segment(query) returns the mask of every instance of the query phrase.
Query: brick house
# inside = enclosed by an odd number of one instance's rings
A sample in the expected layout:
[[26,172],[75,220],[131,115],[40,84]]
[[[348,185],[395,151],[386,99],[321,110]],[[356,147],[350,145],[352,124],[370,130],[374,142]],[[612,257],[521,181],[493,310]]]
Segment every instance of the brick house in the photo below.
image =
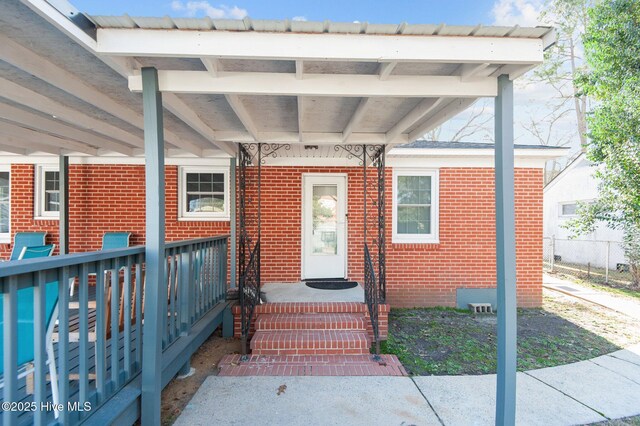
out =
[[[387,301],[393,307],[432,306],[466,306],[458,303],[457,294],[473,289],[495,289],[495,202],[491,144],[417,141],[394,149],[388,154],[385,173],[386,187],[386,215],[393,225],[386,228]],[[293,283],[309,278],[345,278],[362,282],[363,186],[362,168],[354,160],[341,157],[331,160],[333,166],[316,165],[324,162],[295,158],[268,158],[262,170],[262,283]],[[128,164],[116,163],[118,159],[75,157],[69,167],[69,253],[99,250],[103,233],[113,231],[130,231],[132,246],[145,244],[144,187],[144,168],[141,160],[129,159]],[[173,159],[166,167],[166,239],[171,241],[230,233],[229,190],[230,165],[226,157],[203,161]],[[538,307],[542,300],[541,266],[542,216],[542,177],[545,161],[563,154],[563,150],[538,146],[516,146],[515,176],[518,302],[521,307]],[[52,200],[47,211],[45,199],[59,190],[56,157],[23,157],[7,155],[0,160],[0,174],[4,179],[4,193],[10,193],[8,215],[2,217],[4,233],[0,234],[0,257],[7,258],[11,250],[12,233],[30,231],[48,231],[47,242],[59,245],[57,204]],[[339,240],[343,245],[340,256],[330,261],[336,268],[326,265],[313,272],[314,256],[305,256],[305,239],[311,236],[303,231],[304,180],[315,178],[318,184],[345,185],[341,193],[347,220]],[[430,195],[428,228],[415,233],[398,229],[398,181],[403,175],[419,183],[417,176],[427,176],[425,189]],[[190,213],[186,206],[187,176],[202,176],[204,172],[220,179],[224,206],[216,213]],[[481,291],[477,300],[495,302],[495,296]],[[426,222],[418,220],[415,226],[424,226]]]
[[[273,369],[295,354],[302,371],[345,369],[345,356],[365,374],[393,374],[370,355],[370,346],[385,338],[389,306],[464,306],[467,301],[486,301],[498,305],[498,414],[506,418],[514,416],[516,307],[541,305],[543,163],[562,154],[558,149],[513,145],[513,81],[542,62],[545,50],[556,41],[553,28],[350,23],[93,16],[82,14],[66,1],[6,0],[0,4],[0,257],[8,257],[15,232],[47,230],[48,240],[72,254],[0,264],[5,311],[4,341],[16,343],[17,286],[42,287],[49,276],[57,279],[61,335],[58,345],[61,401],[99,401],[90,417],[160,424],[160,391],[178,371],[188,371],[190,355],[220,324],[233,326],[257,356],[268,356]],[[88,340],[80,343],[83,359],[65,357],[72,347],[67,323],[72,311],[66,286],[70,277],[89,293],[88,274],[94,273],[96,322],[105,321],[105,310],[113,314],[106,328],[122,339],[112,341],[109,367],[104,339],[96,339],[94,360],[97,380],[90,379]],[[343,277],[364,284],[360,301],[260,303],[260,284]],[[485,97],[495,98],[495,145],[417,141],[425,134]],[[9,344],[4,361],[5,397],[12,402],[19,395],[16,345]],[[99,252],[101,235],[110,231],[131,231],[133,248]],[[35,380],[37,399],[48,400],[42,347]],[[265,366],[244,358],[227,360],[227,373]],[[137,292],[135,324],[129,325],[132,270],[142,290]],[[101,289],[118,295],[120,268],[125,270],[121,307],[114,296],[107,310]],[[62,424],[75,424],[87,419],[62,410]],[[77,366],[82,386],[67,386],[65,379]],[[17,423],[18,414],[4,412],[5,424]],[[238,301],[227,300],[228,287],[237,287]],[[387,367],[401,374],[397,361],[389,357]],[[76,317],[86,332],[89,314]],[[41,325],[36,331],[40,344],[46,339]],[[101,280],[109,267],[111,281]],[[89,310],[88,299],[78,307]],[[132,359],[128,347],[137,347]]]

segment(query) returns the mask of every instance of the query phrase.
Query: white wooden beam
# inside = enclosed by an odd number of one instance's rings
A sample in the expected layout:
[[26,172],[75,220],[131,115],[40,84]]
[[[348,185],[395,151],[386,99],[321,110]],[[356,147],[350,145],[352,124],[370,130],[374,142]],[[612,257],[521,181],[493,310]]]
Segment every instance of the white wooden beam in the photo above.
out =
[[21,0],[21,2],[31,9],[38,15],[75,41],[79,44],[86,46],[91,49],[95,50],[97,46],[96,40],[83,31],[77,26],[72,21],[62,14],[46,0]]
[[[119,74],[126,78],[133,74],[138,65],[132,57],[116,57],[105,55],[98,55],[96,51],[97,45],[96,41],[80,30],[69,20],[54,8],[45,0],[20,0],[50,23],[68,36]],[[182,107],[177,103],[174,105],[174,99],[170,99],[163,102],[165,107],[169,107],[173,106],[176,110]],[[227,153],[235,157],[237,151],[228,145],[220,147]],[[192,127],[190,123],[186,121],[186,124]]]
[[48,115],[54,116],[58,119],[72,125],[96,132],[124,142],[133,146],[139,147],[143,146],[142,138],[127,132],[118,127],[86,115],[80,111],[70,108],[52,100],[49,98],[0,77],[0,92],[4,98]]
[[276,33],[245,31],[189,31],[134,29],[97,29],[97,51],[101,54],[128,56],[155,56],[239,58],[281,60],[331,60],[385,62],[399,61],[455,63],[461,62],[494,63],[543,63],[543,45],[541,39],[493,37],[429,36],[340,34]]
[[[0,34],[0,59],[46,82],[51,85],[72,95],[138,128],[143,130],[143,115],[124,105],[120,104],[102,92],[84,82],[77,76],[68,72],[4,35]],[[175,134],[169,131],[165,131],[165,138],[169,143],[187,150],[197,155],[201,155],[202,148],[188,141],[184,141]]]
[[173,93],[165,93],[163,96],[163,101],[164,107],[202,136],[209,141],[217,145],[228,154],[235,156],[236,150],[232,145],[223,141],[217,141],[216,132],[210,127],[181,99]]
[[[85,144],[63,139],[36,131],[0,121],[0,136],[5,137],[12,137],[22,142],[22,146],[49,146],[56,149],[57,151],[64,150],[74,151],[91,155],[97,155],[99,150]],[[55,152],[47,151],[55,154]]]
[[361,100],[346,126],[343,131],[342,141],[345,142],[349,139],[352,134],[354,129],[360,122],[364,116],[368,107],[371,102],[371,98],[365,97],[361,99]]
[[386,80],[391,74],[393,70],[396,66],[399,63],[394,61],[395,62],[389,62],[381,63],[379,69],[379,79],[382,80]]
[[296,77],[297,79],[301,79],[303,78],[304,70],[304,62],[301,60],[297,60],[295,61]]
[[[272,143],[290,143],[294,144],[298,143],[329,144],[343,144],[343,134],[340,132],[302,132],[302,135],[298,132],[259,132],[258,139],[254,139],[249,133],[243,132],[231,132],[221,131],[216,133],[221,140],[226,140],[241,143],[255,142]],[[360,144],[367,143],[374,143],[378,144],[387,143],[386,135],[383,133],[352,133],[349,139],[349,143],[356,143]],[[394,143],[406,143],[408,139],[406,134],[398,136],[391,141]]]
[[218,76],[218,72],[221,70],[221,66],[220,61],[216,58],[206,57],[202,57],[204,58],[200,58],[201,61],[207,70],[213,77],[217,77]]
[[407,114],[386,133],[386,138],[388,142],[393,141],[399,135],[404,133],[412,126],[416,123],[421,120],[438,107],[439,107],[444,100],[444,98],[427,98],[422,101]]
[[29,151],[23,146],[18,147],[14,145],[6,144],[5,143],[9,143],[12,141],[4,141],[2,142],[6,142],[1,144],[0,145],[0,151],[8,152],[13,154],[22,155],[28,155]]
[[458,70],[458,74],[459,74],[462,81],[467,81],[474,77],[478,73],[492,64],[488,63],[479,63],[481,64],[473,63],[465,63],[460,66]]
[[107,139],[96,134],[87,132],[70,126],[58,120],[53,119],[48,119],[44,117],[4,103],[0,103],[0,118],[25,126],[37,129],[43,132],[53,134],[63,138],[73,139],[80,142],[90,142],[95,145],[99,145],[101,148],[130,156],[133,156],[133,149],[128,145]]
[[[311,96],[355,97],[492,97],[497,96],[497,84],[495,78],[481,78],[463,83],[458,76],[391,76],[386,80],[380,80],[377,75],[321,74],[305,74],[304,79],[296,79],[295,75],[285,73],[227,72],[219,73],[217,78],[213,78],[208,72],[198,71],[158,71],[160,90],[164,92],[187,93],[203,93],[256,95]],[[142,87],[140,74],[129,77],[129,88],[133,91],[140,91]]]
[[298,95],[297,100],[297,112],[298,128],[298,132],[300,141],[303,141],[303,133],[305,128],[304,117],[304,97]]
[[258,138],[258,131],[256,126],[248,111],[241,101],[237,95],[225,95],[226,99],[237,116],[249,133],[257,142]]
[[409,141],[413,141],[423,136],[428,131],[449,120],[459,113],[473,104],[477,99],[456,99],[451,102],[438,111],[426,121],[421,124],[409,133],[408,138]]

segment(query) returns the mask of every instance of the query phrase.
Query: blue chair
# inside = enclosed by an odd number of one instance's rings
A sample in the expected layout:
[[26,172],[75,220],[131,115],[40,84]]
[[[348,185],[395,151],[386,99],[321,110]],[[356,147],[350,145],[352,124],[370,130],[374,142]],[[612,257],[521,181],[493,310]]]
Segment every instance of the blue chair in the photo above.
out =
[[16,260],[20,259],[20,256],[24,247],[41,246],[45,245],[46,232],[20,232],[15,234],[14,238],[14,242],[11,255],[9,260]]
[[[18,378],[24,378],[33,372],[34,368],[31,364],[34,360],[34,329],[34,291],[33,286],[17,290],[17,359],[19,367]],[[58,307],[58,281],[53,281],[45,284],[46,350],[52,389],[53,403],[57,404],[59,400],[57,382],[57,377],[53,347],[52,333],[56,322]],[[18,260],[52,256],[51,255],[56,245],[48,245],[44,246],[22,247]],[[3,294],[0,294],[0,358],[4,359],[4,305]],[[0,365],[0,374],[4,374],[4,365]],[[4,380],[0,384],[0,388],[4,388]]]
[[[106,232],[103,236],[102,242],[102,246],[101,250],[107,250],[114,249],[125,248],[129,247],[129,243],[131,232]],[[71,283],[70,292],[70,296],[73,297],[75,292],[75,285]],[[75,306],[75,302],[74,304],[71,306]]]
[[105,250],[129,247],[130,232],[108,232],[103,235],[102,246],[102,250]]

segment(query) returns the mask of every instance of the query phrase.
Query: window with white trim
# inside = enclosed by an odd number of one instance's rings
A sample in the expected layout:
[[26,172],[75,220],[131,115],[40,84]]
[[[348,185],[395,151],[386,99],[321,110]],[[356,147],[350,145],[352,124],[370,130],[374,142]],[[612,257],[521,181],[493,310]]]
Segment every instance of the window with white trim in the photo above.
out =
[[10,234],[10,172],[8,168],[0,168],[0,243],[10,243],[11,239]]
[[560,208],[560,216],[575,216],[577,213],[577,204],[576,202],[573,202],[569,203],[561,203]]
[[38,166],[36,171],[35,188],[35,219],[59,219],[60,201],[59,174],[57,166]]
[[403,169],[394,169],[393,176],[393,243],[439,243],[438,220],[438,174],[437,170]]
[[229,177],[228,168],[216,167],[181,167],[179,183],[179,214],[181,219],[186,220],[229,220]]

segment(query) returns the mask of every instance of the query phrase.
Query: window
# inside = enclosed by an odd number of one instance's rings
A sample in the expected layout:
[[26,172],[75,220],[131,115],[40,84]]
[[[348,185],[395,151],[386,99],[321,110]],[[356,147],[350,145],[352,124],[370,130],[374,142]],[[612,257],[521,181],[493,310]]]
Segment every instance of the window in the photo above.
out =
[[180,175],[179,190],[180,218],[184,220],[229,220],[228,181],[228,169],[211,167],[182,167]]
[[36,173],[35,194],[35,215],[36,219],[55,219],[59,218],[60,203],[59,202],[60,195],[59,188],[59,172],[56,167],[46,166],[39,166]]
[[564,216],[575,215],[577,210],[577,206],[574,202],[570,204],[563,204],[562,207],[562,215]]
[[437,171],[419,170],[409,170],[395,169],[393,177],[393,243],[438,243],[438,176]]
[[559,208],[559,216],[564,217],[571,217],[576,215],[577,213],[577,202],[569,202],[567,203],[560,203]]
[[6,169],[0,169],[0,243],[10,243],[10,172]]

